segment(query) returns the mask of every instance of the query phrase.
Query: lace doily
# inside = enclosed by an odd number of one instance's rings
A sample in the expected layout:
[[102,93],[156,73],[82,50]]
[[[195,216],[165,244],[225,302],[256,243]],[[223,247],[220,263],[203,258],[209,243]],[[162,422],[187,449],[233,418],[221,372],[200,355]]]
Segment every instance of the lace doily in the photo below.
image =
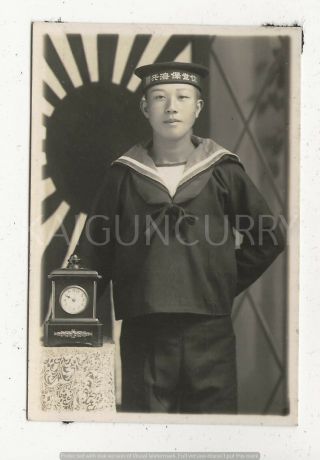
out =
[[90,411],[111,409],[111,411],[115,411],[114,366],[114,344],[104,344],[103,348],[61,347],[44,348],[43,353],[41,376],[41,407],[43,411],[77,411],[81,410]]

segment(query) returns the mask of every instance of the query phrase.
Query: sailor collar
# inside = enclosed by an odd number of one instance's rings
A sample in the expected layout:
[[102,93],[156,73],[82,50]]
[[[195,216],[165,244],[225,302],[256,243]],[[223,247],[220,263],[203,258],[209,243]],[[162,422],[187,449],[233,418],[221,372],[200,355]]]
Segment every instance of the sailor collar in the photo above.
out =
[[[194,151],[187,160],[183,174],[178,184],[177,189],[182,185],[196,176],[210,168],[217,162],[227,155],[232,157],[240,162],[239,156],[222,147],[213,140],[192,135],[191,139],[196,147]],[[166,185],[159,174],[156,166],[152,158],[148,153],[148,149],[151,145],[152,141],[146,141],[148,142],[137,144],[134,146],[123,155],[114,161],[112,164],[122,164],[149,178],[159,183],[167,189]]]

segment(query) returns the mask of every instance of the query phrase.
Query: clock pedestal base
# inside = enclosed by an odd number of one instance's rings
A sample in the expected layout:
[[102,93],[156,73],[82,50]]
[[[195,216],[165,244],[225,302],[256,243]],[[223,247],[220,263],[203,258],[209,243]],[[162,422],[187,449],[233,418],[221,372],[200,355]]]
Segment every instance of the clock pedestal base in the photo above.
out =
[[44,336],[45,340],[45,346],[51,347],[68,346],[98,347],[102,346],[103,340],[102,324],[97,320],[67,322],[63,320],[53,320],[51,319],[45,323],[45,332]]
[[115,347],[114,343],[106,343],[100,348],[57,347],[43,348],[41,367],[41,409],[47,413],[50,419],[54,420],[77,421],[85,421],[106,420],[111,414],[116,412],[115,398],[114,365]]

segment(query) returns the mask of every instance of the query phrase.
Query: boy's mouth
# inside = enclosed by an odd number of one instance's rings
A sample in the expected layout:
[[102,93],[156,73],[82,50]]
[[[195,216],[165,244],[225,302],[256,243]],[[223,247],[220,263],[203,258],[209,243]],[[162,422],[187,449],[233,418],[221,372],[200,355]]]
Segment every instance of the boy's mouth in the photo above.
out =
[[176,119],[167,119],[169,120],[165,120],[164,123],[170,124],[173,123],[177,123],[181,122],[180,120]]

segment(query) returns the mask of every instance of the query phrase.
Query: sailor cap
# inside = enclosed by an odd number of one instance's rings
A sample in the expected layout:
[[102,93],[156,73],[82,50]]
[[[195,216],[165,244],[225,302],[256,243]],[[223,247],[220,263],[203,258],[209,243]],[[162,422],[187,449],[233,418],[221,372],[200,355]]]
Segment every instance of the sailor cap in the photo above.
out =
[[182,62],[171,61],[169,62],[158,62],[151,64],[138,67],[134,72],[142,81],[142,87],[143,91],[152,86],[162,84],[180,83],[193,85],[201,91],[202,89],[202,82],[209,72],[205,66],[199,64]]

